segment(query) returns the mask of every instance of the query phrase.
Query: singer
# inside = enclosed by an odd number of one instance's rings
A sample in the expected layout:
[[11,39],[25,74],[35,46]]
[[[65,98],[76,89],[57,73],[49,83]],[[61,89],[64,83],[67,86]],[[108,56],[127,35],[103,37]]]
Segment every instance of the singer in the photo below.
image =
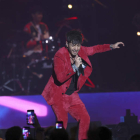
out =
[[78,139],[81,140],[87,139],[87,132],[89,128],[90,121],[90,117],[87,111],[85,106],[79,97],[78,92],[82,87],[90,75],[92,71],[92,66],[90,61],[88,57],[90,55],[94,55],[95,53],[99,53],[107,51],[114,49],[120,48],[119,46],[121,43],[124,47],[124,42],[118,42],[114,44],[109,44],[99,45],[88,47],[81,46],[81,45],[83,41],[83,36],[81,32],[76,30],[71,30],[73,31],[68,32],[66,36],[66,46],[59,49],[56,53],[54,57],[54,61],[53,72],[45,88],[42,93],[42,95],[45,99],[49,105],[51,105],[52,108],[56,116],[58,122],[59,121],[63,121],[63,125],[66,130],[67,126],[68,118],[68,113],[75,119],[79,122],[79,130]]

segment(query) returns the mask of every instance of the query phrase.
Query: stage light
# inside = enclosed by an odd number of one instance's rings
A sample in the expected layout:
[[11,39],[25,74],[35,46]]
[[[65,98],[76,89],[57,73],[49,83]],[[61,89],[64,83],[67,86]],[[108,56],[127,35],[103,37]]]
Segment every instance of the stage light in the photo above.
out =
[[46,43],[48,43],[48,40],[46,40]]
[[51,36],[48,38],[51,40],[54,38]]
[[140,36],[140,32],[137,32],[137,36]]
[[28,109],[34,109],[37,116],[42,117],[44,117],[48,115],[48,111],[46,106],[42,104],[37,103],[32,101],[21,99],[14,97],[13,97],[4,96],[0,97],[0,107],[1,105],[3,106],[14,109],[15,110],[16,110],[26,113]]
[[69,9],[72,9],[73,6],[70,4],[68,6]]

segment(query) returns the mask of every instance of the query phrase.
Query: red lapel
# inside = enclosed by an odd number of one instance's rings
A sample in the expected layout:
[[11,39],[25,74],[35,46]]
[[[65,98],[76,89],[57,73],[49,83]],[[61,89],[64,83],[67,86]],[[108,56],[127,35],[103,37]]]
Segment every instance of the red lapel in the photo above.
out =
[[79,50],[78,54],[85,62],[87,62],[88,65],[90,65],[86,67],[84,71],[84,75],[81,74],[78,79],[77,86],[78,91],[80,88],[81,90],[81,88],[86,81],[87,79],[90,75],[92,71],[92,66],[90,61],[88,57],[83,49],[83,48],[81,45],[80,52]]
[[91,63],[88,57],[84,51],[82,46],[81,45],[80,52],[79,50],[78,54],[84,61],[88,63],[90,67],[92,67]]
[[66,60],[65,61],[68,68],[68,70],[71,66],[71,63],[68,49],[65,47],[64,48],[64,52],[63,55],[64,53],[64,58],[66,58]]

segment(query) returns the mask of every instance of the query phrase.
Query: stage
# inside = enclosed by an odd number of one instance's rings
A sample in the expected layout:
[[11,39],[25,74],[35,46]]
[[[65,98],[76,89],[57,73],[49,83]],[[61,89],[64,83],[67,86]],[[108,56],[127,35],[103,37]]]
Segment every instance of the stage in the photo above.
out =
[[[134,113],[137,117],[138,115],[138,121],[140,121],[140,92],[115,92],[111,93],[85,93],[79,94],[79,95],[81,99],[84,103],[91,118],[91,122],[96,121],[100,121],[103,125],[118,124],[120,121],[120,117],[126,115],[126,109],[131,109],[131,113]],[[31,96],[1,96],[0,99],[0,129],[6,129],[13,126],[21,126],[19,127],[27,126],[26,121],[26,113],[27,109],[34,109],[40,123],[42,127],[46,127],[55,124],[56,118],[52,110],[51,106],[49,106],[41,95],[35,95]],[[76,122],[69,114],[68,119],[68,123],[72,123]]]

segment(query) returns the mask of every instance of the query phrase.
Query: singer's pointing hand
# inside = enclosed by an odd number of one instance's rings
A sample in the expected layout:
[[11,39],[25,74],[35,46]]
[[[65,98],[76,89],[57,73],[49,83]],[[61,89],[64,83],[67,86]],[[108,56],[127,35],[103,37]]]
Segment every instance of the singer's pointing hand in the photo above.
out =
[[82,61],[81,57],[77,57],[75,60],[75,64],[78,69],[81,63],[82,65]]

